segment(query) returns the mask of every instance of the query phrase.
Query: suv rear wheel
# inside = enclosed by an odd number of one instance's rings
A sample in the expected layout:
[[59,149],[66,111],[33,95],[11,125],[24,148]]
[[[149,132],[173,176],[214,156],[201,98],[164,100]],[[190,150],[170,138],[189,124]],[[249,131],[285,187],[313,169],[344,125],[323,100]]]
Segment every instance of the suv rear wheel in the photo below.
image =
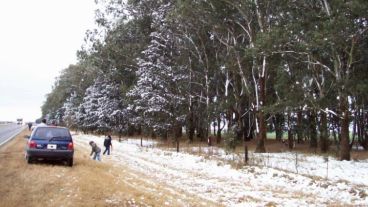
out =
[[27,155],[26,158],[27,163],[30,164],[32,163],[32,158],[31,157]]
[[73,165],[73,158],[70,158],[68,161],[68,166],[72,167]]

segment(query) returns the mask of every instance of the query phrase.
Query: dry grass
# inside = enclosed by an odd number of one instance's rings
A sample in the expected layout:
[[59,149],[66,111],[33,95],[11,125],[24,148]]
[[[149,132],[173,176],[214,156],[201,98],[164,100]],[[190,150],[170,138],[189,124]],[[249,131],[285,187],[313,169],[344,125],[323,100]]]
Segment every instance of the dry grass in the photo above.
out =
[[122,168],[118,167],[112,163],[97,162],[90,160],[88,154],[85,150],[76,148],[73,167],[67,167],[64,163],[44,162],[38,162],[30,165],[25,162],[24,155],[24,147],[27,140],[23,138],[29,131],[24,131],[12,141],[0,148],[0,196],[1,206],[7,207],[20,206],[90,206],[218,206],[218,205],[195,196],[150,180],[144,175],[133,171],[128,168]]

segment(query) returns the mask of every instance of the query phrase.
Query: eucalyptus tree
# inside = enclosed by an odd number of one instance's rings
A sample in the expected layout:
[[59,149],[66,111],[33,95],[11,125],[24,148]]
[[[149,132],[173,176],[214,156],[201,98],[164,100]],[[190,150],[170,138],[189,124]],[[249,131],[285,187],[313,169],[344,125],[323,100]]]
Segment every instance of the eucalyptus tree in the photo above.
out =
[[[231,46],[235,51],[236,62],[238,67],[238,74],[241,79],[242,96],[246,91],[251,99],[250,109],[256,116],[255,126],[257,138],[257,143],[256,152],[265,152],[266,127],[265,112],[267,92],[267,87],[271,77],[269,75],[274,68],[273,63],[274,54],[272,52],[272,45],[267,45],[270,41],[275,27],[279,24],[281,16],[280,5],[284,1],[260,1],[256,0],[242,1],[231,1],[223,0],[229,11],[235,11],[234,15],[225,18],[227,25],[223,25],[227,33],[228,39],[225,34],[219,40],[227,46]],[[216,1],[211,1],[214,5]]]
[[193,141],[195,130],[198,136],[202,141],[207,139],[214,115],[213,111],[220,99],[215,97],[214,83],[221,79],[214,77],[214,71],[218,68],[217,64],[216,55],[219,51],[216,47],[216,41],[212,38],[208,15],[208,11],[204,10],[205,6],[202,1],[176,1],[175,8],[168,18],[173,22],[177,23],[175,32],[175,36],[179,39],[178,43],[178,47],[181,52],[179,60],[181,65],[186,69],[185,73],[188,77],[186,87],[186,96],[188,101],[187,118],[187,131],[189,140]]
[[[367,74],[368,66],[368,48],[368,41],[359,41],[358,47],[360,48],[355,55],[356,60],[354,66],[354,71],[351,75],[351,78],[348,83],[349,90],[352,94],[352,98],[351,100],[352,104],[353,134],[353,141],[355,140],[355,136],[357,136],[357,142],[366,150],[368,150],[368,97],[368,72]],[[368,36],[368,32],[360,34],[362,35],[358,38],[361,40],[367,40]],[[351,147],[355,143],[351,142]]]
[[313,8],[313,15],[300,14],[301,20],[310,24],[304,24],[305,50],[308,54],[308,60],[305,61],[311,65],[319,67],[329,74],[332,79],[337,90],[337,100],[339,104],[338,109],[334,111],[328,110],[340,118],[340,133],[341,138],[340,145],[340,160],[350,160],[349,131],[350,116],[349,109],[349,97],[352,93],[349,89],[348,84],[355,70],[357,61],[362,61],[356,58],[356,54],[361,52],[360,44],[367,40],[365,34],[367,30],[367,24],[366,13],[368,6],[367,1],[332,1],[322,0],[312,4],[299,5],[298,9],[307,10]]

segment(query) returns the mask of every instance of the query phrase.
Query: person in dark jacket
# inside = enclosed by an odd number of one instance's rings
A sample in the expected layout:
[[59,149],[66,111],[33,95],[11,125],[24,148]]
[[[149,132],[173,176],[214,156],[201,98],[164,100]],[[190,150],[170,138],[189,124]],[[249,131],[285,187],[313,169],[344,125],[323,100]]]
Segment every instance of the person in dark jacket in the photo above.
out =
[[95,142],[91,141],[89,143],[92,148],[92,150],[90,154],[91,157],[93,154],[93,159],[96,160],[101,161],[101,157],[100,156],[101,150],[97,145]]
[[29,131],[31,131],[32,125],[33,125],[31,121],[30,123],[29,121],[28,126]]
[[110,155],[110,146],[112,150],[112,139],[110,135],[109,135],[105,138],[104,143],[104,145],[105,149],[103,153],[104,156],[107,151],[107,155]]

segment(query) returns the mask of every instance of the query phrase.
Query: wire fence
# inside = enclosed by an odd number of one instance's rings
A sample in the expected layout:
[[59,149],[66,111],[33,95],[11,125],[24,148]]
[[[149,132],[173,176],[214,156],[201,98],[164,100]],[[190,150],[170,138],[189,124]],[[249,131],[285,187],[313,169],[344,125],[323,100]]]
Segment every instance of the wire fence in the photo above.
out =
[[[368,160],[346,162],[337,160],[333,157],[301,153],[296,151],[294,152],[268,153],[255,153],[246,149],[240,152],[229,152],[221,148],[215,146],[197,145],[199,146],[188,145],[186,146],[182,144],[179,152],[202,156],[209,160],[213,160],[219,163],[219,165],[228,164],[240,168],[250,166],[254,166],[271,168],[302,175],[310,177],[318,177],[324,179],[343,180],[347,179],[356,183],[363,183],[364,185],[368,185]],[[177,151],[173,143],[169,143],[163,144],[150,139],[132,140],[127,140],[127,142],[131,144],[135,144],[142,147],[149,148],[158,148],[170,151]],[[358,177],[366,181],[358,181]],[[247,151],[249,153],[243,153]]]
[[295,173],[300,174],[311,176],[318,176],[323,178],[328,179],[329,175],[329,171],[330,165],[329,166],[330,158],[327,156],[322,157],[318,156],[313,156],[295,152],[291,153],[250,153],[249,158],[248,165],[253,165],[266,167],[273,168]]

